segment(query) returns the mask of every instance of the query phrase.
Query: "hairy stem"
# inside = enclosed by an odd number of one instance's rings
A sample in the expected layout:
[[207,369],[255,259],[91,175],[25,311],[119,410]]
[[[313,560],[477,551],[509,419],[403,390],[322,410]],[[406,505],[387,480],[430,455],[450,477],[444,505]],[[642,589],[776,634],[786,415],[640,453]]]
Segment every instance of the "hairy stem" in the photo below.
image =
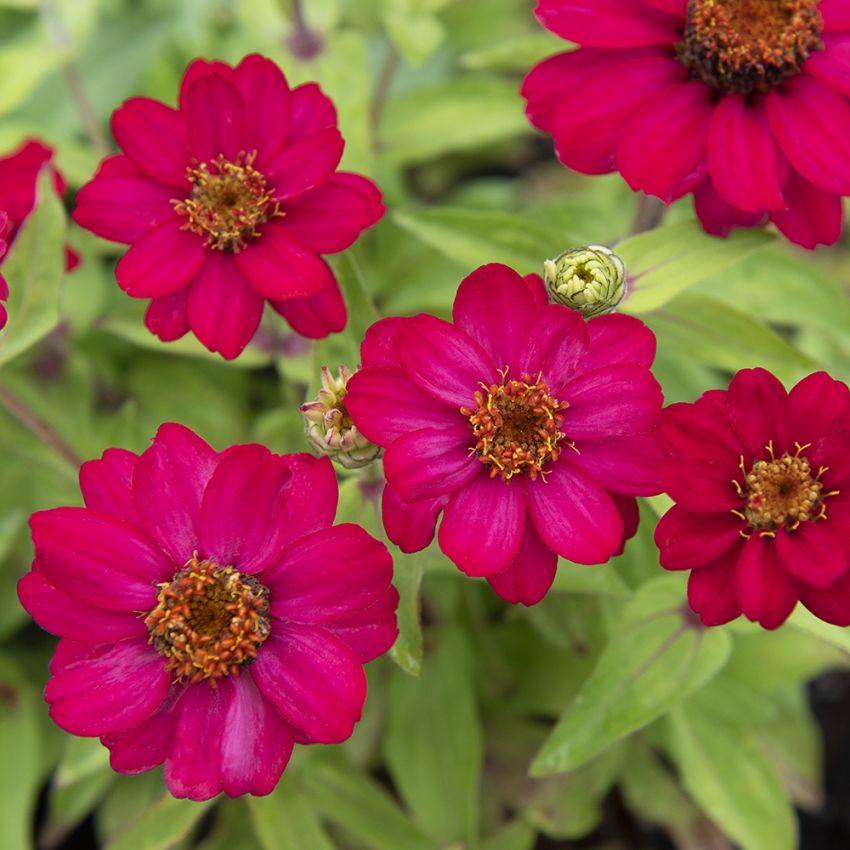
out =
[[369,109],[369,124],[372,147],[374,153],[378,153],[381,149],[380,130],[384,110],[392,81],[399,64],[400,57],[398,51],[394,45],[390,44],[380,71]]

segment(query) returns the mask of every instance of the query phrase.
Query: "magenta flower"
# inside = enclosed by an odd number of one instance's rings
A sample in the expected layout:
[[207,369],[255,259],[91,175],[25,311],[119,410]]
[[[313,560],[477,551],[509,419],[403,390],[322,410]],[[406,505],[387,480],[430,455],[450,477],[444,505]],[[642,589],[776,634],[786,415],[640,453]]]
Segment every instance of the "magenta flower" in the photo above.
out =
[[405,552],[421,550],[432,540],[438,515],[443,512],[438,541],[443,552],[466,574],[485,578],[505,600],[531,605],[542,599],[554,579],[558,555],[582,564],[602,563],[618,552],[637,526],[636,496],[659,492],[657,449],[648,433],[660,414],[662,395],[649,369],[655,353],[655,337],[640,321],[621,315],[604,316],[586,323],[576,311],[548,303],[542,282],[538,276],[525,280],[508,267],[492,264],[476,270],[461,283],[453,307],[454,324],[429,316],[384,319],[371,327],[361,349],[363,368],[350,380],[345,405],[357,427],[371,441],[386,448],[383,517],[389,538]]
[[349,738],[367,696],[363,664],[385,652],[395,640],[397,594],[391,584],[392,561],[384,545],[353,524],[332,526],[339,494],[331,462],[304,455],[274,455],[260,445],[234,446],[218,454],[187,428],[169,423],[160,428],[151,447],[139,456],[117,448],[82,466],[80,477],[86,508],[65,507],[33,514],[31,522],[35,551],[34,569],[19,582],[20,602],[42,627],[60,636],[45,694],[53,721],[72,734],[98,737],[110,750],[113,769],[134,774],[165,763],[165,782],[174,796],[202,800],[216,795],[267,794],[276,786],[295,743],[335,743]]
[[318,339],[345,327],[345,306],[332,271],[321,255],[345,250],[385,212],[378,188],[363,176],[337,171],[344,145],[333,104],[313,82],[292,89],[273,61],[252,54],[233,68],[221,62],[194,61],[182,80],[178,110],[146,98],[129,99],[112,117],[112,130],[124,154],[106,159],[94,179],[80,190],[73,216],[76,223],[102,237],[131,245],[115,269],[118,283],[131,297],[152,299],[145,320],[150,331],[168,342],[192,331],[206,347],[228,359],[236,358],[255,334],[266,300],[301,334]]
[[844,0],[559,0],[538,0],[536,13],[543,26],[581,48],[549,58],[532,69],[522,87],[531,123],[553,136],[558,157],[569,167],[589,175],[619,171],[632,189],[654,195],[668,203],[692,192],[697,213],[706,231],[724,236],[737,226],[755,227],[770,220],[792,241],[808,248],[837,241],[842,227],[842,196],[850,195],[850,81],[847,60],[850,20]]
[[661,520],[654,536],[660,549],[662,566],[669,570],[692,570],[688,584],[689,603],[705,625],[718,625],[743,615],[771,630],[785,622],[799,600],[815,615],[832,624],[850,626],[850,390],[821,371],[809,376],[787,393],[779,381],[763,368],[737,372],[727,391],[709,391],[693,404],[675,404],[665,409],[656,437],[665,457],[662,473],[664,488],[677,503]]
[[[0,210],[0,264],[8,251],[8,245],[6,238],[11,229],[11,225],[8,216],[4,211]],[[3,304],[8,298],[10,293],[7,281],[4,276],[0,272],[0,329],[5,327],[8,317],[7,310]]]

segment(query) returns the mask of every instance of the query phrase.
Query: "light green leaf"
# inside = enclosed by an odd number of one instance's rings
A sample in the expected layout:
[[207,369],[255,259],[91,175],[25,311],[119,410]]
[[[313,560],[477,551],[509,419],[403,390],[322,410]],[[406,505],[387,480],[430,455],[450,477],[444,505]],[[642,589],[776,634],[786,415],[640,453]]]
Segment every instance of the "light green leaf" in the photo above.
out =
[[526,73],[535,64],[556,52],[563,51],[567,45],[560,39],[547,32],[523,34],[511,39],[480,50],[466,53],[460,59],[461,66],[470,70],[488,70],[519,71]]
[[388,10],[384,16],[384,23],[388,34],[402,56],[413,66],[418,66],[424,63],[443,43],[446,35],[445,28],[438,18],[429,14],[410,14],[401,10]]
[[28,38],[5,44],[0,52],[0,115],[5,115],[21,105],[45,76],[60,64],[64,57],[60,51],[48,48],[45,44],[40,32],[34,27]]
[[729,269],[755,252],[772,243],[776,237],[762,230],[738,230],[727,239],[719,239],[706,235],[696,221],[686,222],[659,228],[632,237],[618,244],[615,249],[626,265],[629,284],[628,295],[620,307],[624,312],[637,314],[656,309],[696,282]]
[[195,802],[183,799],[178,799],[166,794],[143,812],[141,816],[108,844],[107,850],[168,850],[189,834],[204,813],[216,801]]
[[850,629],[838,627],[825,622],[810,612],[803,605],[798,605],[788,619],[787,624],[793,628],[813,636],[826,643],[850,655]]
[[263,850],[278,850],[284,846],[287,850],[334,850],[334,846],[322,827],[319,819],[307,800],[296,786],[294,778],[285,777],[271,794],[264,797],[247,797],[247,803],[254,829]]
[[454,262],[467,272],[485,263],[498,262],[507,264],[524,274],[541,271],[544,260],[562,250],[563,236],[557,228],[540,224],[521,216],[498,212],[443,207],[434,209],[412,210],[399,210],[394,215],[394,222]]
[[390,652],[391,656],[404,671],[417,677],[421,671],[422,655],[422,636],[420,622],[420,604],[419,595],[424,566],[424,560],[417,554],[405,556],[395,552],[394,584],[399,593],[400,600],[397,612],[399,635]]
[[304,774],[305,791],[308,798],[322,815],[340,826],[371,850],[439,850],[438,846],[424,835],[399,808],[389,795],[369,778],[350,769],[323,764],[312,763],[306,766]]
[[63,837],[76,827],[97,805],[109,788],[116,780],[116,774],[108,768],[81,777],[69,784],[52,786],[49,793],[47,819],[38,838],[40,845],[46,847],[55,847],[61,845]]
[[793,850],[796,846],[796,821],[790,804],[777,777],[756,743],[750,730],[738,726],[719,723],[716,718],[708,719],[684,706],[671,713],[672,755],[680,771],[686,789],[703,810],[744,850]]
[[545,743],[532,764],[531,774],[540,776],[576,769],[617,741],[661,716],[683,698],[706,684],[725,664],[731,649],[731,640],[724,631],[698,629],[689,624],[677,577],[660,577],[641,588],[626,608],[623,618],[600,657],[596,667]]
[[593,566],[577,565],[559,558],[557,573],[552,586],[554,590],[583,594],[610,596],[627,596],[630,590],[611,564]]
[[433,653],[424,657],[420,678],[413,678],[396,669],[390,681],[388,723],[385,741],[387,764],[399,791],[422,829],[436,840],[448,844],[455,842],[476,842],[478,830],[482,749],[481,731],[472,683],[472,663],[466,639],[460,630],[451,626],[443,626]]
[[486,839],[482,845],[482,850],[532,850],[536,840],[536,832],[531,826],[522,821],[517,820]]
[[347,365],[353,368],[359,360],[359,347],[367,329],[380,317],[365,282],[363,272],[354,251],[346,251],[332,259],[332,264],[341,288],[349,313],[349,319],[347,329]]
[[98,773],[109,769],[109,752],[100,742],[98,738],[87,738],[68,736],[66,740],[65,748],[54,776],[54,784],[59,787],[67,786]]
[[8,282],[10,294],[7,306],[9,315],[7,327],[0,332],[0,364],[6,363],[31,347],[53,330],[59,323],[59,294],[64,275],[64,254],[65,214],[61,203],[55,192],[51,173],[45,168],[38,178],[36,207],[20,230],[3,264],[2,271]]
[[402,164],[420,163],[448,152],[473,149],[482,145],[529,133],[531,129],[524,115],[516,81],[492,76],[470,75],[410,89],[397,94],[388,101],[384,115],[381,134],[385,157],[393,163]]

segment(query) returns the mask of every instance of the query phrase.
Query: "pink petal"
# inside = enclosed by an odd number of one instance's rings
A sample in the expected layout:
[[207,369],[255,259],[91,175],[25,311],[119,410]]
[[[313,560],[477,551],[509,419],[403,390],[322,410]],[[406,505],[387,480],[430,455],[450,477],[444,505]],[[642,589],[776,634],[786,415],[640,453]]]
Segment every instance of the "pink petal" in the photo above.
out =
[[395,348],[403,369],[416,384],[438,400],[454,408],[474,405],[474,395],[482,383],[488,386],[501,381],[491,359],[481,346],[452,324],[424,314],[404,322],[397,330],[394,340]]
[[332,176],[340,162],[345,144],[340,132],[335,127],[325,129],[299,141],[291,141],[267,165],[264,173],[274,186],[273,193],[274,197],[282,202],[292,199],[322,184]]
[[86,643],[99,643],[137,636],[147,636],[147,629],[138,613],[127,611],[112,611],[97,607],[82,600],[69,596],[51,585],[40,572],[34,571],[25,575],[18,583],[18,596],[21,604],[40,626],[51,633]]
[[190,330],[187,309],[187,289],[185,288],[173,294],[159,297],[152,299],[145,314],[145,325],[151,332],[164,342],[169,342],[179,339]]
[[767,223],[767,213],[760,212],[750,213],[736,208],[723,199],[714,187],[710,177],[706,177],[693,191],[695,211],[704,230],[708,233],[716,236],[727,237],[735,228],[742,227],[748,228],[762,226]]
[[227,361],[237,358],[253,337],[260,323],[264,303],[263,299],[241,275],[232,255],[217,251],[209,251],[201,269],[188,288],[187,315],[191,329],[208,350],[220,353]]
[[695,188],[705,174],[705,157],[706,141],[713,111],[712,90],[700,82],[693,81],[677,84],[665,90],[652,105],[641,111],[630,123],[617,155],[618,167],[625,180],[635,191],[640,190],[658,197],[666,203],[670,203]]
[[188,66],[181,81],[178,98],[179,110],[186,115],[188,111],[188,91],[194,81],[205,74],[216,74],[230,80],[233,74],[233,68],[228,64],[219,60],[208,61],[202,58],[195,58]]
[[455,326],[480,345],[501,368],[514,365],[520,348],[528,342],[527,329],[536,311],[529,288],[517,272],[504,265],[493,263],[478,268],[462,281],[457,292],[453,307],[453,317]]
[[285,218],[284,222],[287,232],[300,245],[312,252],[326,254],[340,252],[351,246],[373,218],[374,200],[335,176],[284,205]]
[[333,465],[328,457],[318,458],[303,453],[283,455],[282,459],[290,472],[289,482],[285,485],[284,496],[286,516],[283,526],[283,546],[304,536],[331,526],[337,511],[338,497],[338,487]]
[[223,690],[226,704],[221,741],[220,768],[222,790],[231,798],[246,794],[266,795],[272,792],[280,779],[292,753],[294,741],[292,729],[258,690],[250,673],[225,679],[220,686]]
[[774,629],[783,624],[795,606],[799,595],[797,582],[784,571],[778,558],[778,552],[773,540],[755,535],[747,541],[738,560],[736,575],[736,592],[743,614],[766,629]]
[[640,496],[656,495],[662,491],[660,475],[663,457],[651,435],[643,434],[595,441],[581,441],[577,453],[570,451],[569,459],[572,464],[580,467],[608,490],[627,495]]
[[341,185],[358,192],[368,202],[368,212],[365,220],[364,227],[370,227],[381,219],[386,212],[381,191],[373,181],[362,175],[350,172],[337,172],[329,182],[337,185]]
[[790,577],[798,579],[801,584],[822,588],[829,587],[850,569],[850,552],[847,548],[846,542],[850,527],[828,513],[828,521],[804,522],[794,531],[778,531],[775,541],[776,555],[783,569]]
[[528,508],[536,529],[545,545],[563,557],[576,563],[593,564],[606,562],[622,543],[623,523],[616,506],[609,495],[585,473],[563,459],[554,465],[545,479],[524,482]]
[[208,73],[196,78],[187,88],[185,113],[187,117],[189,148],[193,157],[200,163],[210,163],[220,156],[231,162],[235,161],[238,154],[243,147],[242,125],[245,108],[239,90],[235,84],[220,74]]
[[663,490],[676,502],[688,510],[699,513],[727,513],[733,510],[741,510],[744,500],[737,492],[732,481],[742,481],[742,474],[730,457],[730,464],[717,465],[705,462],[701,465],[699,477],[695,477],[693,462],[677,459],[665,462],[662,469]]
[[90,510],[113,516],[134,524],[140,524],[133,500],[131,486],[132,474],[139,456],[122,449],[107,449],[99,460],[91,460],[81,466],[79,476],[81,489],[86,505]]
[[301,298],[318,294],[334,280],[332,273],[324,260],[292,239],[285,225],[269,222],[263,228],[262,233],[243,250],[235,255],[235,265],[257,293],[266,298],[274,299]]
[[291,91],[291,106],[290,125],[288,141],[292,143],[303,140],[326,128],[335,128],[337,124],[337,115],[333,102],[324,94],[316,83],[304,83]]
[[[845,95],[850,95],[850,35],[844,34],[833,35],[827,34],[823,36],[824,50],[813,53],[806,62],[804,67],[805,73],[810,74],[831,89]],[[850,22],[850,13],[847,20]]]
[[745,528],[744,522],[729,512],[714,514],[695,513],[675,504],[661,519],[656,528],[654,539],[660,551],[660,563],[667,570],[686,570],[701,566],[719,558],[733,548],[738,548],[743,542],[740,532]]
[[786,81],[782,87],[774,88],[767,96],[768,115],[774,132],[781,146],[794,168],[819,188],[836,195],[850,195],[850,104],[838,93],[811,77],[800,75]]
[[395,614],[399,599],[398,593],[394,587],[390,586],[369,606],[324,624],[323,627],[345,643],[364,664],[386,653],[395,642],[398,636],[398,628]]
[[741,612],[735,590],[735,579],[738,556],[736,549],[721,558],[703,566],[691,573],[688,580],[688,601],[692,610],[698,614],[703,625],[708,626],[721,625],[738,617]]
[[438,515],[448,501],[447,496],[410,502],[405,502],[389,483],[384,488],[382,502],[382,521],[388,537],[402,552],[409,553],[420,551],[428,546],[433,540]]
[[672,44],[681,40],[681,23],[677,18],[633,0],[539,0],[534,13],[546,28],[565,39],[587,47],[636,47],[649,44]]
[[333,276],[331,281],[315,295],[299,298],[292,298],[271,302],[272,308],[286,320],[294,331],[305,337],[312,339],[323,339],[331,333],[338,333],[344,329],[347,321],[347,312],[337,280]]
[[385,545],[372,537],[358,525],[343,524],[315,532],[291,543],[279,556],[275,563],[260,578],[270,589],[272,615],[286,620],[312,624],[322,624],[353,614],[369,606],[390,587],[393,573],[393,561]]
[[199,543],[198,528],[202,495],[218,461],[218,455],[206,442],[182,425],[168,423],[160,426],[152,445],[139,458],[133,476],[133,493],[137,510],[149,532],[176,564],[182,566],[191,558]]
[[366,695],[366,678],[359,660],[343,642],[322,628],[303,625],[276,625],[274,632],[266,641],[252,666],[251,673],[260,691],[295,729],[299,742],[338,743],[349,738],[361,714]]
[[198,235],[183,229],[181,220],[173,214],[169,219],[148,232],[132,245],[119,261],[115,272],[117,281],[123,290],[133,297],[144,298],[169,295],[185,287],[198,273],[210,253]]
[[443,429],[458,425],[469,426],[459,412],[453,412],[427,395],[407,377],[401,369],[396,367],[375,367],[361,370],[354,375],[349,382],[345,402],[346,408],[357,427],[370,441],[386,447],[394,440],[406,434],[424,428]]
[[739,95],[727,95],[721,99],[715,108],[709,131],[708,144],[708,162],[714,186],[722,197],[735,207],[752,213],[785,208],[786,204],[782,192],[786,168],[774,141],[773,135],[762,100],[750,101]]
[[804,605],[816,616],[828,623],[842,627],[850,626],[850,571],[828,588],[824,589],[816,588],[804,585],[800,587],[800,598]]
[[409,320],[402,317],[387,317],[376,322],[367,329],[360,351],[362,367],[383,366],[392,366],[401,367],[395,348],[395,336],[400,327]]
[[172,188],[153,181],[146,177],[139,175],[131,177],[118,177],[110,178],[97,176],[81,188],[76,197],[73,219],[78,225],[103,238],[118,242],[133,243],[143,238],[150,230],[167,221],[174,219],[174,210],[171,202],[177,193]]
[[785,196],[788,203],[788,209],[771,212],[771,219],[782,233],[791,241],[805,248],[812,249],[820,244],[832,245],[840,238],[843,222],[843,209],[841,197],[822,190],[792,170],[785,187]]
[[[0,158],[0,207],[14,224],[19,224],[31,211],[35,202],[35,193],[37,177],[44,165],[52,160],[54,151],[49,147],[36,140],[28,140],[11,155]],[[62,194],[63,190],[57,188],[57,193]],[[4,233],[0,229],[0,235],[9,235]]]
[[850,390],[844,382],[832,378],[825,372],[821,371],[812,374],[798,382],[788,395],[792,421],[790,428],[795,440],[801,444],[818,442],[826,431],[834,425],[841,425],[847,422],[850,414]]
[[178,690],[173,688],[156,712],[128,729],[102,736],[101,743],[110,750],[110,766],[117,772],[127,774],[136,774],[155,768],[163,763],[171,746],[174,722],[171,710]]
[[451,497],[446,505],[438,537],[441,550],[466,574],[475,577],[496,575],[501,572],[515,559],[520,548],[526,523],[525,503],[522,486],[519,481],[507,482],[480,474]]
[[279,556],[281,548],[279,529],[283,488],[290,478],[290,471],[280,458],[259,445],[233,446],[224,452],[204,491],[200,515],[200,555],[222,564],[234,565],[242,573],[254,573],[266,568]]
[[619,363],[634,363],[649,368],[654,361],[656,349],[656,339],[654,333],[641,321],[633,317],[620,314],[611,314],[591,319],[587,324],[590,337],[590,348],[578,364],[578,371],[584,372]]
[[152,714],[162,702],[170,689],[170,674],[165,670],[164,661],[148,643],[146,638],[139,637],[101,646],[92,646],[86,654],[54,672],[45,689],[45,699],[50,705],[50,716],[58,726],[74,735],[97,736],[131,727]]
[[475,476],[484,474],[484,469],[477,457],[470,451],[471,429],[466,425],[460,424],[451,428],[439,429],[427,428],[406,434],[394,441],[387,449],[384,459],[384,468],[387,479],[405,501],[412,501],[435,497],[455,491],[469,482]]
[[665,453],[688,462],[695,458],[700,458],[714,465],[722,467],[730,479],[735,476],[743,446],[730,426],[726,391],[714,391],[707,392],[693,404],[677,403],[664,408],[659,424],[654,433],[656,441]]
[[663,399],[660,387],[648,369],[631,363],[624,363],[588,372],[572,380],[563,390],[559,396],[570,404],[565,412],[563,430],[570,439],[601,439],[607,437],[649,431],[659,420]]
[[504,571],[487,579],[489,584],[496,594],[509,603],[530,606],[537,604],[546,594],[554,580],[557,567],[557,555],[546,546],[532,525],[529,521],[526,525],[521,545],[516,557]]
[[644,4],[669,13],[675,15],[684,22],[685,13],[688,0],[641,0]]
[[771,443],[777,456],[791,446],[787,432],[790,416],[787,394],[782,384],[775,376],[762,368],[741,370],[731,380],[727,396],[730,422],[738,437],[749,453],[757,458],[763,458],[769,455],[768,447]]
[[36,560],[41,571],[52,585],[67,594],[85,601],[95,598],[98,606],[118,611],[147,611],[156,604],[156,583],[171,577],[173,565],[135,525],[81,508],[65,507],[34,513],[30,519]]
[[850,7],[847,6],[846,0],[821,0],[818,9],[824,21],[824,28],[825,32],[843,31],[850,30]]
[[126,101],[112,116],[111,125],[114,137],[123,151],[138,168],[154,181],[179,188],[184,195],[191,189],[185,175],[190,161],[188,146],[188,129],[184,118],[175,110],[157,101],[146,98],[137,97]]
[[243,142],[246,149],[259,151],[258,164],[262,164],[276,153],[286,142],[290,118],[291,94],[286,78],[274,61],[255,54],[245,57],[233,71],[232,82],[238,87],[244,104],[243,127]]
[[623,524],[623,534],[618,548],[614,553],[615,556],[622,554],[625,550],[626,543],[636,534],[640,523],[640,512],[637,501],[634,497],[625,496],[615,493],[610,493],[613,501],[617,509]]

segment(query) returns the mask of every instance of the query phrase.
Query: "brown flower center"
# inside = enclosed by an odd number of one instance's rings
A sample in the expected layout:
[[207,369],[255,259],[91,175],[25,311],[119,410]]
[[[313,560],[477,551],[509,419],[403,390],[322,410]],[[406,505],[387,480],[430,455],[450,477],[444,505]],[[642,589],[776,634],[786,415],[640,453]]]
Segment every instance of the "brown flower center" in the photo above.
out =
[[158,603],[144,620],[150,634],[149,642],[167,659],[166,669],[172,671],[177,681],[186,680],[193,682],[208,680],[214,685],[216,679],[229,675],[238,675],[241,667],[254,659],[259,648],[269,635],[270,625],[268,590],[252,576],[241,574],[231,566],[220,567],[212,560],[199,561],[196,554],[170,581],[159,585]]
[[550,461],[556,461],[560,455],[559,445],[565,438],[560,429],[563,423],[563,412],[569,405],[553,398],[546,384],[539,378],[535,381],[526,373],[521,380],[506,380],[506,369],[501,384],[483,388],[474,394],[475,408],[461,407],[461,413],[468,417],[477,443],[471,449],[483,464],[489,468],[491,477],[499,476],[506,481],[518,473],[527,473],[532,480],[543,474],[543,466]]
[[220,156],[211,162],[188,169],[186,177],[193,186],[191,197],[172,201],[176,212],[186,218],[183,228],[205,237],[207,246],[216,250],[239,252],[250,241],[259,235],[257,228],[272,217],[281,214],[271,194],[265,176],[252,166],[256,153],[246,154],[240,153],[234,163]]
[[800,72],[803,64],[814,51],[822,49],[821,33],[824,22],[817,8],[818,0],[690,0],[687,9],[687,21],[683,41],[676,46],[677,56],[693,77],[722,92],[745,94],[767,91]]

